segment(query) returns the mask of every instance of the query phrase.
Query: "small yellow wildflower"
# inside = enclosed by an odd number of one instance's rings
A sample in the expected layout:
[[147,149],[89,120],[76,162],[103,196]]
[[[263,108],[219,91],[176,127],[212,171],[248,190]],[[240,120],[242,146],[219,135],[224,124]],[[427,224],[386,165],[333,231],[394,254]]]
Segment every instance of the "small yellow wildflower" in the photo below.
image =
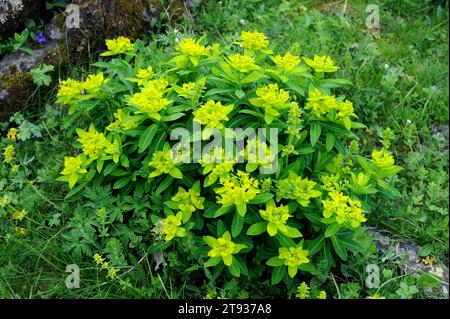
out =
[[136,127],[138,125],[137,124],[130,115],[129,112],[124,109],[119,109],[114,113],[115,121],[109,124],[106,129],[110,131],[114,129],[119,129],[128,130]]
[[1,197],[0,198],[0,207],[4,208],[5,207],[10,204],[12,200],[11,200],[10,196],[6,195],[5,195]]
[[337,102],[335,97],[323,94],[317,89],[314,88],[309,91],[308,96],[307,102],[304,109],[310,110],[309,109],[313,111],[317,116],[320,116],[327,113],[332,109],[337,109]]
[[15,229],[17,234],[21,235],[23,238],[26,234],[26,229],[22,227],[16,227]]
[[308,250],[303,250],[300,244],[296,247],[288,247],[290,248],[282,247],[279,248],[279,254],[278,258],[283,261],[284,265],[288,267],[288,275],[292,278],[296,275],[298,270],[298,266],[309,263],[309,259],[307,258],[308,254]]
[[246,55],[242,55],[237,53],[228,57],[228,62],[232,67],[236,69],[240,72],[242,73],[246,73],[259,68],[259,66],[255,64],[255,60],[251,57]]
[[367,297],[367,299],[386,299],[385,297],[380,295],[377,293],[376,293],[372,295]]
[[279,88],[277,84],[272,83],[257,89],[256,92],[257,98],[249,99],[250,103],[256,106],[264,109],[267,123],[270,124],[273,118],[276,118],[280,116],[280,111],[283,109],[289,108],[290,104],[288,103],[289,97],[289,93],[284,90]]
[[329,56],[321,56],[315,55],[313,59],[308,59],[310,58],[303,57],[303,59],[307,65],[313,68],[315,72],[336,72],[339,68],[337,67]]
[[151,161],[147,164],[155,169],[150,173],[149,177],[152,178],[158,176],[162,174],[170,174],[172,177],[181,179],[182,175],[181,171],[177,168],[176,169],[176,164],[173,158],[173,152],[169,149],[160,151],[156,151],[153,155]]
[[226,266],[231,266],[233,259],[233,254],[237,254],[241,250],[247,246],[242,244],[237,244],[231,241],[231,236],[230,232],[226,231],[222,237],[216,239],[210,236],[204,236],[203,238],[207,245],[213,248],[208,252],[208,256],[212,258],[221,257],[223,261]]
[[224,127],[223,122],[228,121],[228,115],[233,109],[233,105],[224,106],[221,102],[216,102],[211,100],[203,104],[200,108],[193,112],[194,120],[204,125],[209,128],[216,128],[220,129]]
[[106,138],[104,134],[96,131],[95,127],[91,124],[88,131],[85,131],[81,129],[77,129],[76,131],[79,137],[77,140],[82,144],[83,152],[86,155],[91,159],[89,160],[94,160],[100,157],[106,153],[109,146],[110,146],[110,142]]
[[103,56],[111,56],[129,52],[133,50],[134,48],[133,44],[131,43],[130,39],[122,36],[120,36],[115,39],[108,39],[106,40],[106,44],[108,51],[104,52],[99,55]]
[[322,290],[319,292],[318,299],[327,299],[327,293],[323,290]]
[[430,256],[426,256],[426,257],[422,259],[422,263],[428,266],[432,266],[436,261],[436,259],[435,258]]
[[95,75],[92,74],[87,77],[86,81],[82,83],[82,88],[86,90],[87,92],[92,94],[96,93],[100,90],[100,86],[105,82],[104,76],[102,72],[99,73]]
[[108,270],[107,278],[108,276],[111,279],[113,279],[117,277],[117,272],[116,268],[112,267],[111,266]]
[[71,79],[67,79],[67,80],[61,82],[60,87],[57,94],[57,102],[65,104],[69,104],[81,98],[81,91],[83,90],[82,83]]
[[93,255],[93,258],[94,260],[97,265],[100,265],[104,263],[104,258],[99,254],[97,253]]
[[245,48],[249,50],[256,51],[262,51],[268,53],[272,52],[271,51],[266,49],[269,43],[269,42],[267,38],[264,34],[261,33],[256,31],[250,32],[242,31],[241,33],[241,37],[242,41],[240,44]]
[[277,186],[277,197],[280,198],[297,200],[298,203],[304,207],[308,206],[311,199],[321,196],[321,192],[315,189],[317,183],[306,178],[302,179],[299,175],[298,177],[295,173],[290,172],[288,177],[284,179],[278,181]]
[[82,167],[84,163],[83,164],[83,160],[80,155],[76,157],[65,157],[64,160],[64,168],[61,172],[62,175],[66,177],[66,178],[69,183],[69,187],[72,188],[76,183],[79,177],[84,174],[88,172],[87,171],[86,169]]
[[148,82],[144,88],[139,92],[135,93],[127,102],[138,109],[134,112],[137,114],[143,113],[148,115],[150,118],[158,120],[162,117],[160,115],[158,112],[165,108],[171,101],[163,97],[168,85],[168,81],[164,79],[156,79]]
[[180,212],[175,215],[171,215],[166,217],[162,222],[162,231],[165,235],[165,240],[168,241],[172,240],[175,237],[182,237],[186,236],[186,229],[182,227],[180,227],[182,223],[182,213]]
[[328,195],[330,199],[322,200],[324,208],[323,214],[324,218],[330,218],[335,217],[335,219],[338,224],[342,224],[346,223],[353,228],[359,227],[361,223],[367,221],[367,219],[364,214],[364,212],[361,208],[361,202],[357,200],[353,200],[340,192],[333,190]]
[[140,69],[137,71],[136,76],[138,79],[137,83],[138,83],[139,86],[144,85],[150,79],[154,76],[154,74],[152,66],[149,66],[145,69]]
[[177,193],[170,199],[178,204],[178,208],[182,212],[183,216],[183,222],[189,220],[193,212],[197,209],[204,209],[203,203],[205,198],[200,196],[200,192],[192,188],[187,191],[180,186]]
[[[289,213],[288,207],[281,204],[278,208],[273,201],[266,204],[266,210],[259,209],[259,212],[261,217],[268,222],[267,227],[267,231],[270,236],[275,236],[279,230],[281,233],[288,233],[288,227],[286,224],[287,220],[292,216]],[[300,237],[299,231],[296,237]]]
[[380,150],[373,150],[372,155],[372,160],[375,165],[380,168],[389,168],[393,166],[395,162],[393,157],[386,150],[382,149]]
[[106,261],[105,260],[102,264],[100,269],[102,270],[107,269],[109,269],[110,265],[110,263]]
[[345,101],[337,103],[336,108],[338,112],[337,115],[338,117],[342,118],[351,116],[356,117],[354,110],[353,104],[351,101],[345,100]]
[[178,46],[176,50],[181,52],[183,55],[187,56],[192,63],[193,65],[197,65],[199,61],[199,58],[208,54],[208,49],[204,46],[200,44],[200,40],[195,40],[191,38],[184,38],[182,39],[181,39]]
[[8,130],[7,137],[8,139],[12,141],[16,141],[17,137],[17,133],[20,131],[16,128],[11,128]]
[[295,56],[288,52],[284,56],[278,55],[272,58],[273,61],[276,65],[279,70],[287,72],[293,71],[298,65],[300,63],[300,59],[296,56]]
[[219,180],[223,187],[217,189],[216,192],[219,196],[217,199],[217,202],[225,207],[232,205],[235,205],[239,214],[243,216],[246,212],[246,204],[248,203],[260,192],[258,188],[259,184],[257,180],[249,176],[249,174],[241,171],[237,171],[237,176],[234,175],[228,178],[224,177]]
[[296,297],[300,299],[307,299],[310,295],[310,289],[308,285],[304,282],[303,282],[298,286],[297,291]]
[[15,149],[14,149],[13,145],[8,145],[5,149],[3,153],[4,160],[2,161],[6,163],[11,163],[13,161],[15,153]]
[[27,214],[27,213],[23,208],[21,211],[17,211],[17,210],[13,212],[11,216],[11,220],[19,220],[19,221],[23,219]]

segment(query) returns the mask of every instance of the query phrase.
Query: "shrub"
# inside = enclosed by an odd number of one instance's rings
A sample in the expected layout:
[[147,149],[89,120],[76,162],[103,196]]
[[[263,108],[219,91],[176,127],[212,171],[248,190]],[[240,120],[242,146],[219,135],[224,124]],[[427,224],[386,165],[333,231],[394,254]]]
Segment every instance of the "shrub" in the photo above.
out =
[[378,192],[392,198],[399,194],[391,185],[392,177],[400,170],[387,148],[372,151],[371,160],[360,155],[354,131],[366,127],[357,121],[352,102],[332,94],[331,90],[351,83],[344,79],[329,78],[338,68],[329,56],[300,57],[297,46],[282,55],[273,53],[274,47],[262,33],[243,32],[241,41],[227,47],[202,45],[203,39],[182,38],[170,55],[152,51],[140,41],[133,44],[123,37],[107,41],[108,51],[101,55],[117,57],[94,63],[101,71],[81,81],[70,79],[61,82],[57,101],[70,106],[63,125],[70,127],[78,122],[76,148],[72,157],[66,157],[60,180],[68,182],[71,189],[67,197],[79,196],[88,185],[111,185],[115,193],[142,203],[120,207],[124,213],[118,213],[111,207],[96,207],[97,220],[90,229],[96,241],[86,253],[96,249],[95,262],[104,263],[110,277],[117,275],[102,257],[105,253],[115,268],[137,259],[134,255],[155,254],[157,261],[167,252],[177,258],[178,271],[202,280],[244,276],[256,282],[263,282],[269,278],[274,285],[283,280],[290,288],[305,276],[315,276],[323,280],[340,259],[346,261],[349,252],[355,253],[365,248],[358,240],[363,234],[362,223],[367,221],[371,196]]

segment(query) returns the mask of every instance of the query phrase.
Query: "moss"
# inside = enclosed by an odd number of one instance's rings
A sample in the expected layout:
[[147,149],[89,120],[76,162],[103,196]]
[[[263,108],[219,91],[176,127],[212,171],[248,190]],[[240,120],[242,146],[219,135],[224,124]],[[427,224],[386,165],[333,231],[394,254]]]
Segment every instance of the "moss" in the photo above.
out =
[[0,120],[6,120],[9,116],[23,108],[24,105],[34,90],[35,87],[32,78],[31,74],[28,72],[16,72],[12,74],[0,77],[0,83],[2,88],[7,92],[7,96],[3,102],[0,111]]

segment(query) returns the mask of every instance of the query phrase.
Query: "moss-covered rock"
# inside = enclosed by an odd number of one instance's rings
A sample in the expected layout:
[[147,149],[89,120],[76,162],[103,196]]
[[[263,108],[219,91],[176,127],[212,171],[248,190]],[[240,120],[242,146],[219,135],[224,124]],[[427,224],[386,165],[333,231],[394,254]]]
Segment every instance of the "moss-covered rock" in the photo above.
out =
[[70,26],[64,23],[65,31],[70,56],[75,59],[79,54],[91,53],[104,49],[104,42],[106,38],[113,38],[119,36],[124,36],[134,39],[142,38],[151,28],[151,26],[155,19],[159,19],[160,13],[163,9],[169,12],[170,17],[178,17],[185,8],[185,4],[183,0],[179,0],[163,1],[162,6],[160,0],[75,0],[73,3],[75,9],[65,13],[65,19],[78,14],[79,28]]

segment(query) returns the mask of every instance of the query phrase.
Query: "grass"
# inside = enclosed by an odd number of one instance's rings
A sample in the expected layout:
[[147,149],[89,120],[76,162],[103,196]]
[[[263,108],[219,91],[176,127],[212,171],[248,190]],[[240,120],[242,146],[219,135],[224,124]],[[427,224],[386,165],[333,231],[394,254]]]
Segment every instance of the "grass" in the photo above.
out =
[[[336,77],[350,79],[354,85],[341,92],[353,101],[361,121],[368,124],[368,129],[359,136],[360,149],[367,154],[376,146],[384,128],[391,128],[394,134],[391,147],[397,160],[405,169],[397,178],[396,185],[402,195],[401,200],[377,202],[376,208],[370,212],[369,224],[389,230],[403,240],[408,240],[425,247],[421,254],[434,256],[441,263],[448,264],[448,159],[448,8],[438,1],[403,1],[401,6],[395,1],[369,1],[380,6],[380,29],[376,32],[368,31],[365,25],[367,1],[290,1],[264,0],[246,1],[223,1],[209,1],[196,8],[176,26],[163,25],[165,33],[149,36],[150,41],[162,44],[171,43],[180,32],[198,35],[206,34],[211,42],[230,44],[238,38],[241,30],[259,30],[279,44],[278,50],[287,50],[296,42],[302,55],[329,54],[341,68]],[[241,287],[232,281],[226,287],[194,286],[182,278],[162,277],[151,269],[149,256],[136,260],[136,266],[124,277],[113,282],[105,280],[105,276],[94,269],[90,257],[74,259],[67,247],[67,238],[63,236],[73,229],[70,224],[76,203],[64,200],[65,194],[53,180],[59,174],[63,157],[70,147],[59,127],[62,110],[41,106],[53,104],[55,90],[35,93],[24,110],[25,117],[37,126],[44,139],[23,141],[21,151],[27,154],[29,162],[23,162],[24,172],[12,178],[6,169],[0,169],[0,192],[14,193],[12,205],[19,204],[32,213],[25,218],[25,226],[30,232],[29,236],[21,237],[11,230],[10,221],[0,214],[0,297],[5,298],[171,298],[191,296],[201,297],[216,289],[226,297],[246,297],[252,287]],[[330,291],[335,291],[334,297],[359,297],[363,297],[364,269],[368,259],[355,260],[351,267],[345,266],[336,277],[337,283],[330,280]],[[406,280],[391,257],[383,255],[371,261],[381,265],[383,272],[382,281],[388,282],[380,292],[387,296],[398,297],[397,291],[401,284],[414,286],[410,279]],[[65,266],[76,262],[82,270],[82,289],[68,290],[65,286]],[[62,79],[67,74],[81,74],[84,67],[75,65],[67,70],[58,70]],[[419,291],[410,297],[440,297],[440,292]],[[263,294],[284,295],[275,288],[270,287]],[[25,120],[19,116],[14,119],[18,125]],[[7,128],[9,123],[2,123],[0,128]]]

